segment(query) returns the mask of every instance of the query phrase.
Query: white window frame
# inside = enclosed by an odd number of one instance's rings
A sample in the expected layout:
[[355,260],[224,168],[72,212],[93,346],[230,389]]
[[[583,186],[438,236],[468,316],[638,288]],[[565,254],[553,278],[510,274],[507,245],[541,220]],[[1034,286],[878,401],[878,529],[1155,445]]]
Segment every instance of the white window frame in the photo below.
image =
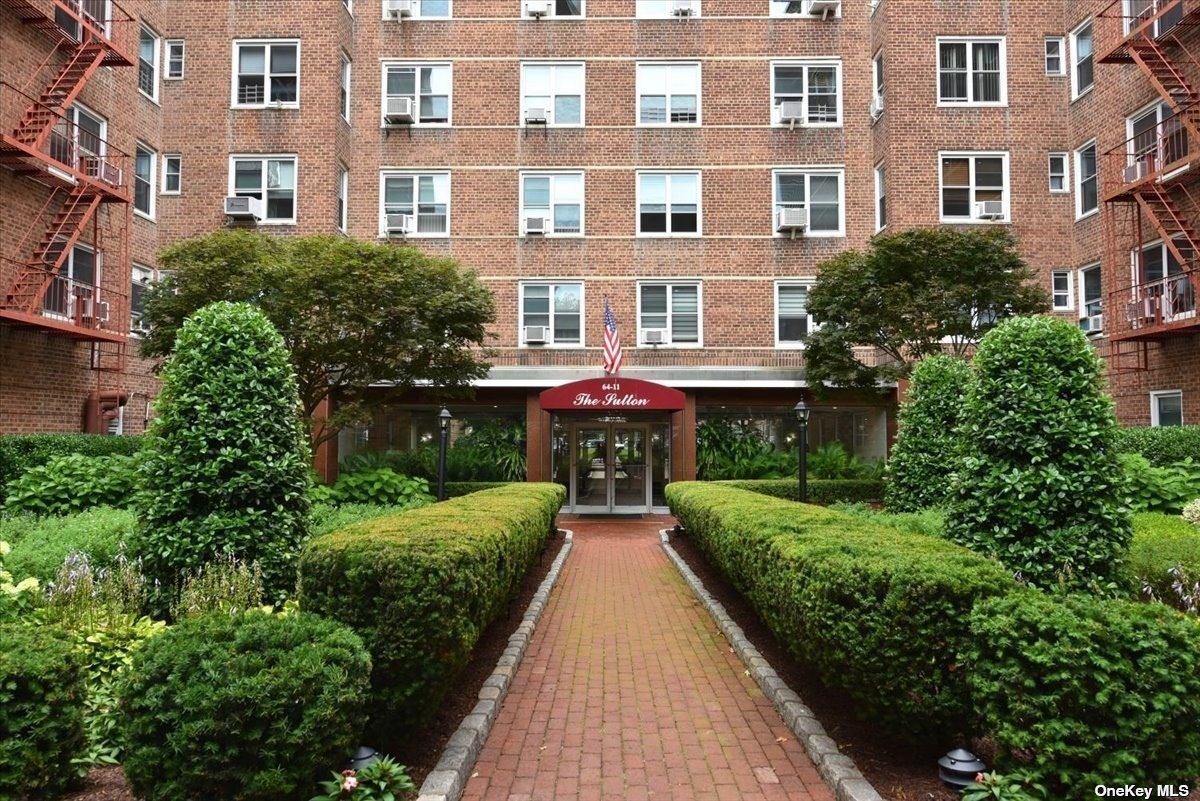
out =
[[[559,14],[557,11],[557,0],[551,0],[550,5],[550,14],[544,19],[551,19],[574,20],[586,18],[587,6],[587,0],[578,0],[580,4],[580,14]],[[518,0],[521,4],[522,13],[524,13],[524,6],[525,0]]]
[[[165,42],[165,68],[163,76],[163,80],[184,80],[186,69],[186,44],[184,39],[167,39]],[[172,51],[178,49],[178,63],[179,67],[178,74],[172,73],[172,63],[177,60],[172,56]]]
[[[528,214],[525,195],[527,178],[550,178],[550,230],[543,235],[549,238],[582,238],[585,234],[586,194],[586,179],[585,172],[581,170],[531,170],[520,172],[519,177],[519,231],[523,228],[525,219]],[[553,211],[555,204],[555,187],[557,183],[556,179],[563,176],[578,177],[580,184],[580,232],[567,232],[559,233],[554,231]]]
[[872,97],[880,102],[884,97],[886,85],[886,76],[885,72],[886,68],[884,49],[880,48],[873,56],[871,68],[872,72]]
[[[939,222],[950,224],[1011,224],[1012,185],[1010,171],[1009,151],[938,151],[938,200]],[[975,194],[980,188],[976,184],[976,161],[980,158],[1002,158],[1003,180],[1002,184],[1004,216],[998,220],[985,220],[974,216]],[[970,205],[972,212],[971,217],[946,217],[944,213],[944,180],[943,161],[948,158],[962,158],[969,159],[970,182],[969,187],[971,194]]]
[[[640,349],[651,348],[663,348],[696,349],[704,347],[704,301],[703,280],[681,278],[679,279],[647,280],[638,280],[636,288],[636,322],[637,340],[636,347]],[[671,337],[671,343],[664,345],[644,344],[642,334],[645,329],[641,328],[642,314],[642,289],[647,286],[667,286],[667,305],[666,316],[667,330]],[[697,290],[697,342],[675,343],[671,321],[672,293],[670,288],[677,286],[695,286]]]
[[[812,0],[799,0],[802,2],[801,11],[797,12],[787,12],[788,4],[794,0],[769,0],[769,17],[774,18],[799,18],[804,19],[821,18],[822,14],[814,14],[811,9]],[[833,17],[839,19],[842,15],[842,9],[840,4]]]
[[[1007,107],[1007,57],[1005,36],[967,36],[965,37],[936,37],[935,71],[937,106],[947,108],[976,107]],[[967,44],[967,96],[966,100],[944,99],[941,93],[941,47],[948,44]],[[983,44],[998,44],[999,74],[999,101],[982,101],[974,99],[974,62],[972,58],[974,47]]]
[[[230,155],[228,165],[228,195],[233,197],[236,193],[235,186],[235,161],[260,161],[263,179],[261,188],[264,218],[257,223],[261,225],[296,225],[298,217],[298,209],[300,198],[299,188],[300,178],[297,154],[266,154],[243,153]],[[293,216],[288,219],[267,217],[268,165],[269,161],[291,161],[293,165],[294,185],[292,189],[293,195]]]
[[875,200],[875,231],[879,232],[887,227],[887,203],[886,180],[886,163],[882,161],[875,165],[874,172]]
[[[143,96],[155,103],[159,103],[159,83],[161,72],[162,50],[162,37],[146,24],[140,24],[139,29],[138,58],[139,77],[138,82],[138,90]],[[153,61],[148,63],[151,69],[151,92],[147,92],[141,87],[140,72],[143,61],[141,57],[141,37],[143,33],[148,33],[153,40]]]
[[[104,253],[89,244],[77,242],[68,250],[68,256],[56,274],[55,281],[66,280],[66,288],[61,291],[47,292],[43,298],[39,312],[42,316],[58,319],[73,319],[75,315],[75,304],[81,299],[95,300],[103,284]],[[91,282],[85,283],[75,277],[75,255],[80,251],[90,253],[93,258],[93,274]],[[92,288],[93,294],[89,297],[78,297],[73,290],[77,283]],[[63,312],[45,306],[51,299],[60,297],[63,301],[62,306]]]
[[[676,19],[671,12],[672,0],[652,0],[645,2],[638,0],[635,4],[635,19]],[[703,0],[692,0],[693,12],[689,18],[701,17],[702,13]],[[664,10],[660,13],[653,13],[642,11],[647,8],[656,9],[661,5]]]
[[[519,348],[535,348],[583,349],[586,345],[586,283],[583,279],[556,278],[552,279],[532,279],[518,281],[517,338]],[[579,314],[580,328],[579,342],[557,342],[554,338],[554,291],[557,286],[579,286],[580,308]],[[545,286],[549,288],[549,323],[547,327],[549,334],[545,343],[532,346],[526,343],[524,334],[525,324],[524,302],[526,289],[537,286]]]
[[[1100,205],[1098,176],[1099,168],[1099,155],[1097,145],[1097,140],[1093,138],[1076,148],[1073,152],[1073,164],[1075,176],[1074,182],[1075,198],[1075,217],[1077,221],[1099,213]],[[1082,188],[1083,184],[1083,172],[1081,168],[1081,158],[1083,151],[1091,148],[1096,151],[1095,157],[1096,173],[1091,177],[1096,183],[1096,194],[1097,202],[1095,207],[1085,211],[1082,206],[1083,198]]]
[[385,187],[387,179],[399,177],[414,179],[414,216],[418,214],[419,196],[419,178],[427,176],[445,176],[446,196],[445,200],[446,212],[446,226],[444,232],[412,232],[405,235],[409,239],[444,239],[450,237],[452,222],[452,200],[453,194],[452,173],[445,169],[392,169],[380,171],[378,209],[380,225],[379,230],[379,238],[387,238],[385,202]]
[[[1085,95],[1092,90],[1095,84],[1095,66],[1096,62],[1095,45],[1095,28],[1093,19],[1089,18],[1073,29],[1070,34],[1070,55],[1071,97],[1073,101]],[[1085,28],[1091,29],[1091,51],[1089,55],[1092,61],[1092,81],[1085,87],[1080,88],[1079,81],[1078,37]]]
[[1174,396],[1179,398],[1180,404],[1180,425],[1185,425],[1186,423],[1183,412],[1183,392],[1179,389],[1174,389],[1170,390],[1166,390],[1150,391],[1150,395],[1151,427],[1161,427],[1159,404],[1161,398]]
[[[701,170],[638,170],[635,174],[635,229],[637,238],[700,238],[703,234],[703,176]],[[641,227],[642,176],[667,176],[666,190],[667,204],[666,216],[669,229],[671,213],[670,193],[671,175],[692,175],[696,177],[697,194],[696,201],[697,230],[693,232],[684,232],[676,233],[669,230],[662,232],[642,232]]]
[[340,213],[338,216],[337,224],[338,230],[344,233],[348,233],[348,213],[349,191],[349,170],[344,163],[339,162],[338,167],[338,199],[340,203]]
[[[160,155],[154,148],[139,140],[135,144],[134,163],[133,190],[134,204],[133,213],[138,216],[151,221],[156,220],[156,198],[158,190],[157,181],[157,171]],[[136,203],[136,189],[139,178],[137,174],[137,160],[139,153],[144,153],[149,155],[150,174],[147,181],[148,189],[148,200],[149,206],[148,210],[138,209]]]
[[[815,282],[815,278],[795,278],[793,279],[777,279],[774,283],[774,315],[773,319],[774,329],[774,348],[779,349],[786,349],[803,350],[806,346],[806,340],[780,340],[780,289],[787,287],[804,287],[811,299],[811,292]],[[806,302],[807,333],[806,337],[812,334],[817,328]]]
[[353,0],[342,0],[343,5],[349,14],[353,15]]
[[[804,117],[800,127],[823,128],[832,128],[843,127],[843,118],[844,84],[841,60],[821,59],[789,59],[772,61],[770,67],[770,83],[771,125],[778,127],[787,127],[791,124],[781,121],[781,106],[775,102],[776,94],[776,70],[781,67],[803,67],[805,90],[802,100],[804,111]],[[813,122],[809,118],[810,83],[809,70],[815,68],[834,68],[836,91],[836,120],[832,121]]]
[[[548,117],[544,127],[561,128],[583,128],[586,122],[586,86],[587,76],[586,63],[581,61],[529,61],[521,63],[520,78],[520,96],[519,123],[520,127],[526,127],[526,110],[528,106],[526,68],[546,67],[555,68],[564,67],[579,68],[582,73],[582,82],[580,88],[580,121],[576,123],[560,123],[555,119],[553,104],[557,94],[550,94],[550,107],[546,109]],[[543,127],[540,123],[535,127]]]
[[349,124],[351,120],[351,112],[352,60],[346,52],[341,51],[341,70],[339,88],[341,104],[340,114],[343,120]]
[[[1055,194],[1067,194],[1071,193],[1070,172],[1070,158],[1068,153],[1064,151],[1049,152],[1047,157],[1048,177],[1048,192]],[[1053,161],[1060,158],[1062,167],[1061,172],[1055,172]],[[1056,189],[1053,183],[1056,177],[1061,179],[1061,187]]]
[[[182,191],[182,156],[178,153],[164,153],[162,157],[162,181],[160,194],[167,195],[180,195]],[[178,188],[173,190],[168,188],[167,181],[172,172],[178,177]],[[170,163],[173,159],[176,163],[177,170],[172,171],[170,168]]]
[[[391,68],[412,69],[418,70],[415,82],[417,93],[413,95],[414,121],[410,127],[435,128],[452,128],[454,103],[453,94],[453,63],[448,61],[385,61],[382,66],[381,82],[380,127],[387,127],[385,116],[386,109],[388,72]],[[423,122],[420,118],[420,82],[419,71],[423,68],[444,68],[447,72],[447,120],[443,122]]]
[[[446,0],[447,4],[447,13],[444,15],[429,15],[425,13],[424,4],[423,0],[415,0],[414,11],[413,15],[410,19],[427,19],[436,20],[453,18],[453,10],[454,0]],[[390,20],[386,13],[386,4],[381,2],[381,15],[383,20]]]
[[[140,321],[140,317],[135,317],[136,313],[134,307],[132,286],[139,284],[147,288],[158,280],[157,271],[153,268],[135,262],[131,263],[131,284],[129,312],[130,316],[130,336],[141,337],[138,331],[145,330],[136,324]],[[139,273],[145,273],[144,277],[139,282]]]
[[[693,128],[701,126],[703,122],[703,69],[700,61],[676,60],[664,61],[640,61],[636,63],[634,115],[636,128]],[[687,67],[695,69],[696,120],[692,122],[671,122],[671,99],[677,95],[667,93],[665,112],[667,119],[663,122],[641,122],[641,99],[643,95],[643,69],[651,67]]]
[[[231,108],[242,109],[286,108],[291,109],[299,108],[301,100],[302,48],[300,39],[241,39],[233,41],[232,54]],[[271,50],[277,46],[294,46],[296,50],[296,99],[292,101],[273,101],[269,99],[271,78],[273,74],[270,70]],[[239,102],[238,95],[239,71],[239,55],[242,47],[264,47],[264,71],[263,102],[255,103],[247,103]]]
[[[811,168],[799,167],[776,169],[772,171],[772,221],[774,221],[781,204],[779,193],[779,175],[805,175],[805,208],[811,208],[811,177],[833,177],[837,178],[838,196],[838,227],[836,231],[814,231],[811,226],[811,215],[809,220],[810,224],[804,234],[805,238],[836,238],[845,236],[845,219],[846,211],[845,188],[845,174],[843,168]],[[789,234],[773,230],[777,227],[772,223],[772,229],[774,238],[788,238]]]
[[[1075,307],[1074,298],[1075,300],[1074,272],[1067,269],[1062,270],[1055,270],[1051,272],[1051,292],[1052,310],[1057,312],[1062,311],[1073,311]],[[1066,276],[1066,290],[1061,294],[1055,285],[1055,279],[1060,276]],[[1058,303],[1058,297],[1065,293],[1065,303]]]
[[1102,315],[1104,302],[1103,281],[1100,262],[1095,262],[1081,266],[1076,270],[1073,279],[1077,295],[1078,307],[1081,319],[1090,316],[1085,292],[1086,282],[1084,274],[1094,270],[1101,278],[1101,295],[1097,300],[1100,304]]
[[[1045,75],[1052,77],[1066,77],[1066,63],[1067,59],[1065,38],[1061,36],[1046,36],[1044,40],[1044,61]],[[1058,69],[1052,72],[1051,61],[1055,57],[1058,61]],[[1052,56],[1051,49],[1052,44],[1057,50],[1057,54]]]

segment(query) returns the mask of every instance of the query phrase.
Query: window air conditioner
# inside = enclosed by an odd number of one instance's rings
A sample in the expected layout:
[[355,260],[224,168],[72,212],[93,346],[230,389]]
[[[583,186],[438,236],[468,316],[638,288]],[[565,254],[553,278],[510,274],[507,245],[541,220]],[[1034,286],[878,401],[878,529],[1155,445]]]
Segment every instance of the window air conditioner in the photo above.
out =
[[804,232],[808,226],[809,217],[807,208],[783,208],[778,210],[776,217],[776,232]]
[[995,200],[989,200],[976,203],[975,214],[976,218],[987,220],[998,220],[1004,218],[1004,205],[1003,201]]
[[1124,183],[1134,183],[1146,177],[1150,171],[1149,161],[1145,159],[1139,159],[1133,163],[1127,166],[1124,171]]
[[412,233],[415,229],[415,223],[414,216],[410,214],[402,214],[394,213],[385,215],[385,227],[388,234],[407,234]]
[[527,125],[545,125],[548,123],[547,110],[541,107],[531,107],[526,109],[525,114],[525,121]]
[[1154,297],[1145,297],[1127,304],[1127,320],[1132,323],[1142,324],[1147,323],[1153,323],[1156,318],[1158,298]]
[[224,199],[224,211],[225,215],[235,220],[261,220],[265,217],[262,199],[251,197],[229,196]]
[[692,0],[674,0],[672,7],[671,14],[678,17],[686,17],[696,15],[695,6]]
[[386,18],[395,19],[400,19],[404,17],[411,17],[414,13],[414,0],[384,0],[384,10]]
[[884,99],[882,95],[875,94],[872,98],[869,105],[869,112],[872,119],[878,119],[884,111]]
[[84,172],[90,177],[98,179],[112,186],[120,186],[122,182],[122,170],[104,159],[97,157],[86,157],[81,160]]
[[385,101],[385,111],[384,118],[387,125],[410,124],[414,122],[413,98],[406,96],[401,97],[387,97]]
[[524,6],[525,16],[539,19],[551,15],[551,0],[525,0]]
[[831,13],[836,14],[840,6],[840,0],[810,0],[809,9],[809,14],[821,14],[823,19],[827,19]]
[[110,304],[106,301],[100,301],[95,303],[96,320],[100,323],[105,323],[109,322],[110,316]]
[[525,217],[524,232],[526,236],[535,235],[544,235],[550,230],[550,220],[544,217],[536,216],[538,217]]
[[1102,332],[1103,328],[1103,314],[1097,314],[1095,315],[1080,317],[1079,324],[1082,331],[1087,334],[1094,334]]
[[668,329],[644,329],[642,333],[644,344],[659,345],[669,344],[670,340]]
[[547,326],[525,326],[523,330],[524,342],[527,344],[543,344],[547,342],[549,338],[549,330]]
[[797,122],[803,123],[804,119],[804,105],[802,101],[784,101],[780,103],[780,121],[783,123],[789,123],[793,128]]

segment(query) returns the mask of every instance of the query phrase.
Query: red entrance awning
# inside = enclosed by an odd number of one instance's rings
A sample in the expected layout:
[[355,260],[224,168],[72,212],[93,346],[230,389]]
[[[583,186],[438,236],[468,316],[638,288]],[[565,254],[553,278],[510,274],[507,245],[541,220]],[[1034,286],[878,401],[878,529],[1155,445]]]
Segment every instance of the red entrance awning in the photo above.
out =
[[540,407],[546,411],[679,411],[685,407],[685,394],[679,390],[645,380],[613,376],[581,380],[545,390],[539,396]]

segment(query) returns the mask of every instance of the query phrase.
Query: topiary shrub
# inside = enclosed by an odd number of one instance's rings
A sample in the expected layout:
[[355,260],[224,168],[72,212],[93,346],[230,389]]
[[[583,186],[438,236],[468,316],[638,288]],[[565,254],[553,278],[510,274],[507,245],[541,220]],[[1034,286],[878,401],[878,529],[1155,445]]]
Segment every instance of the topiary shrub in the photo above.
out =
[[959,417],[967,389],[974,377],[970,365],[962,359],[948,356],[931,356],[920,361],[912,371],[909,394],[898,410],[898,432],[886,470],[884,501],[889,510],[895,512],[913,512],[945,504],[952,474],[962,454],[962,440],[957,430]]
[[70,762],[84,748],[84,655],[64,633],[52,627],[20,625],[0,626],[0,797],[8,801],[42,801],[66,789],[76,777]]
[[29,522],[27,530],[12,548],[6,562],[14,573],[35,577],[44,582],[52,580],[68,554],[74,551],[86,554],[91,565],[101,569],[112,563],[135,532],[137,525],[136,517],[131,511],[101,507],[65,517],[48,517]]
[[96,434],[70,433],[0,435],[0,502],[5,501],[6,485],[32,468],[45,463],[54,457],[76,454],[85,456],[134,455],[140,450],[144,439],[140,436],[115,436]]
[[197,311],[180,329],[176,349],[162,372],[163,382],[141,472],[146,492],[135,548],[148,577],[163,587],[153,605],[164,612],[184,572],[197,570],[220,553],[260,564],[269,599],[283,599],[295,585],[295,557],[307,536],[310,452],[300,417],[296,379],[281,337],[262,313],[250,305],[219,302]]
[[1041,587],[1096,588],[1117,583],[1132,530],[1122,504],[1123,476],[1114,446],[1115,424],[1111,402],[1102,389],[1102,363],[1079,328],[1059,319],[1015,318],[1002,323],[985,336],[975,357],[976,378],[968,391],[962,417],[966,451],[954,483],[946,524],[947,536],[977,552],[996,558],[1026,582]]
[[138,797],[147,801],[179,801],[183,799],[212,799],[216,801],[305,801],[330,766],[341,763],[357,744],[364,720],[370,661],[360,638],[342,625],[307,614],[272,615],[257,611],[232,615],[220,614],[188,619],[146,642],[135,654],[119,694],[124,715],[125,773]]
[[1154,466],[1164,466],[1190,459],[1200,463],[1200,425],[1185,426],[1131,427],[1118,429],[1116,437],[1116,448],[1123,453],[1136,453],[1146,458]]
[[964,644],[963,663],[975,706],[999,748],[1000,768],[1014,767],[1034,774],[1051,790],[1050,798],[1090,798],[1096,785],[1157,785],[1192,782],[1200,767],[1200,626],[1163,605],[1097,599],[1079,595],[1049,595],[1029,590],[979,604],[969,622],[973,636]]
[[17,479],[9,483],[4,508],[6,512],[62,515],[102,506],[118,508],[131,508],[134,504],[138,486],[135,457],[120,455],[90,457],[77,454],[53,457],[44,464],[31,468]]

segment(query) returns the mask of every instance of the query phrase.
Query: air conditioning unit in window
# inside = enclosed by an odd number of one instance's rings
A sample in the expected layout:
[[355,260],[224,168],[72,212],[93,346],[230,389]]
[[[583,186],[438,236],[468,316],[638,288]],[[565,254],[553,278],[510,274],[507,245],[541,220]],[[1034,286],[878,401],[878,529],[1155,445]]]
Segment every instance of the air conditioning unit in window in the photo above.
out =
[[524,342],[527,344],[543,344],[547,342],[549,338],[549,330],[548,326],[525,326],[523,332]]
[[535,235],[544,235],[550,230],[550,220],[544,217],[526,217],[524,221],[524,233],[526,236]]
[[552,10],[551,5],[551,0],[525,0],[524,5],[525,16],[539,19],[550,15]]
[[809,221],[808,208],[783,208],[777,211],[776,220],[776,232],[790,232],[793,236],[797,233],[803,233],[807,229]]
[[809,9],[809,14],[821,14],[823,19],[827,19],[830,14],[836,14],[840,6],[840,0],[810,0]]
[[413,214],[385,214],[385,227],[388,235],[405,235],[411,233],[415,230],[415,219]]
[[526,109],[525,114],[525,121],[527,125],[548,125],[547,109],[540,107],[531,107]]
[[696,8],[693,0],[673,0],[671,11],[672,15],[678,17],[689,17],[696,14]]
[[884,96],[876,94],[872,98],[869,105],[869,113],[873,120],[880,117],[884,110]]
[[669,344],[670,340],[668,329],[643,329],[642,334],[644,344],[655,345],[662,345]]
[[386,124],[393,125],[410,124],[414,122],[413,97],[387,97],[385,101],[385,108],[384,119]]
[[386,18],[393,19],[399,19],[413,16],[414,12],[414,0],[383,0],[384,12]]
[[85,174],[112,186],[120,186],[122,182],[122,170],[106,160],[98,157],[86,157],[81,160],[81,166]]
[[265,215],[263,202],[260,198],[233,196],[229,196],[224,199],[224,212],[226,216],[236,220],[250,220],[255,221],[263,219]]
[[1124,173],[1124,183],[1133,183],[1145,178],[1150,173],[1150,165],[1148,160],[1144,159],[1139,159],[1125,168]]
[[1079,323],[1080,329],[1086,334],[1097,334],[1102,332],[1103,328],[1103,314],[1096,314],[1089,316],[1084,316],[1080,318]]
[[99,301],[94,304],[96,319],[98,323],[107,323],[110,319],[110,303],[106,301]]
[[784,101],[780,103],[780,122],[787,123],[793,128],[797,122],[803,123],[804,119],[804,105],[802,101]]
[[1145,297],[1135,301],[1131,302],[1127,304],[1127,319],[1130,323],[1139,324],[1151,324],[1156,321],[1158,305],[1158,298],[1154,297]]
[[976,218],[986,220],[996,220],[1003,219],[1004,215],[1004,205],[1003,201],[995,200],[990,200],[975,203],[975,214]]

